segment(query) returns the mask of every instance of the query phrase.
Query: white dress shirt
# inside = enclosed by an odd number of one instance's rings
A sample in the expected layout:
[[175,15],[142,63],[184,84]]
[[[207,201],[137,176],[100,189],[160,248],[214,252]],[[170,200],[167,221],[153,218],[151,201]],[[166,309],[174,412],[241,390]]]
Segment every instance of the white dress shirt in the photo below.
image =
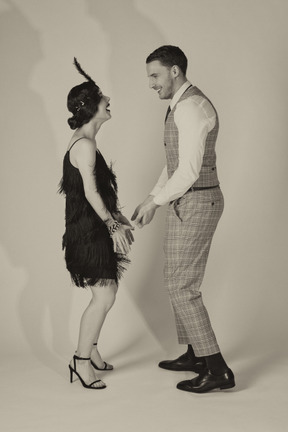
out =
[[[182,196],[195,182],[199,176],[202,164],[205,147],[205,143],[208,133],[214,128],[216,121],[216,113],[212,106],[206,99],[199,95],[193,95],[178,103],[174,115],[174,121],[178,129],[179,137],[179,166],[168,180],[167,165],[164,168],[155,186],[150,194],[154,196],[154,203],[161,206]],[[175,94],[170,103],[171,111],[183,94],[190,85],[192,84],[187,80]]]

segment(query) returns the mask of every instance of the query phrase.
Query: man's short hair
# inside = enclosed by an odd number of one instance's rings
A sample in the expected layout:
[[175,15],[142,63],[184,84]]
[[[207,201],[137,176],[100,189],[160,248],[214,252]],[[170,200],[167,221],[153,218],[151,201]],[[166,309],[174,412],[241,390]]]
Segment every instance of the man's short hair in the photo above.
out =
[[146,60],[146,64],[150,63],[157,60],[164,66],[171,67],[177,65],[183,73],[186,76],[187,67],[188,63],[187,58],[181,49],[178,47],[170,45],[165,45],[160,47],[154,51],[148,56]]

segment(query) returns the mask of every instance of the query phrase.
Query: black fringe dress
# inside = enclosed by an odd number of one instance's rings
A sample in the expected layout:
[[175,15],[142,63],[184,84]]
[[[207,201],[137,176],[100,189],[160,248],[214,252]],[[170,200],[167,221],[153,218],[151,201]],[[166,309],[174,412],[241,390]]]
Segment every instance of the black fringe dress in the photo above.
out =
[[[71,275],[72,282],[79,287],[93,286],[97,284],[104,286],[108,284],[108,280],[114,280],[117,284],[129,260],[126,255],[115,253],[113,249],[113,242],[105,224],[92,207],[85,197],[83,182],[79,170],[72,165],[70,161],[69,153],[72,147],[78,140],[76,140],[65,154],[63,162],[63,177],[60,183],[59,193],[66,195],[65,224],[65,231],[63,238],[62,246],[65,251],[66,266]],[[112,170],[112,167],[108,167],[101,153],[97,150],[94,170],[95,182],[95,187],[100,195],[106,208],[111,214],[118,211],[118,205],[116,177]]]

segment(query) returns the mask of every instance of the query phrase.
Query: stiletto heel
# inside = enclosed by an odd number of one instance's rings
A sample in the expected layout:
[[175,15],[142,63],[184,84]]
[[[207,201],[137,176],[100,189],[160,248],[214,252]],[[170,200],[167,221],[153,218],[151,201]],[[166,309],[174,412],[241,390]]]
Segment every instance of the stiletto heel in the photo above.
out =
[[73,370],[69,364],[70,376],[70,383],[73,383]]
[[103,386],[95,387],[93,387],[94,384],[99,382],[103,382],[100,379],[94,381],[88,385],[89,384],[86,384],[80,375],[77,371],[76,366],[76,360],[84,360],[91,361],[91,358],[83,358],[76,355],[74,355],[73,358],[73,363],[74,369],[69,363],[70,377],[70,383],[74,382],[73,381],[73,373],[78,376],[79,379],[83,387],[91,389],[102,389],[106,388],[106,385],[103,383]]
[[[94,369],[98,370],[99,371],[109,371],[114,369],[112,365],[109,365],[110,366],[112,367],[108,368],[108,365],[105,361],[103,361],[104,365],[104,368],[99,368],[91,358],[91,363]],[[97,346],[97,343],[92,344],[95,346]]]

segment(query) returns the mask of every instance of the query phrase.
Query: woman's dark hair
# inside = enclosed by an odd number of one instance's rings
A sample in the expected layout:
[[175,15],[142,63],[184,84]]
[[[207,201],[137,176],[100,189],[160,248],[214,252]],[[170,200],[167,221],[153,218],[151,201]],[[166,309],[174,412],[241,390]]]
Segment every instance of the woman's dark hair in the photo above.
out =
[[93,116],[94,116],[98,109],[99,102],[101,101],[102,96],[99,88],[89,75],[83,70],[75,57],[74,58],[74,64],[79,73],[85,77],[87,81],[83,83],[72,88],[69,93],[67,99],[67,109],[74,115],[68,119],[68,123],[71,129],[76,129],[89,122]]
[[180,68],[184,75],[186,75],[187,67],[188,63],[187,58],[181,49],[178,47],[170,45],[165,45],[160,47],[154,51],[148,56],[146,60],[146,64],[150,63],[158,60],[164,66],[171,67],[176,65]]

